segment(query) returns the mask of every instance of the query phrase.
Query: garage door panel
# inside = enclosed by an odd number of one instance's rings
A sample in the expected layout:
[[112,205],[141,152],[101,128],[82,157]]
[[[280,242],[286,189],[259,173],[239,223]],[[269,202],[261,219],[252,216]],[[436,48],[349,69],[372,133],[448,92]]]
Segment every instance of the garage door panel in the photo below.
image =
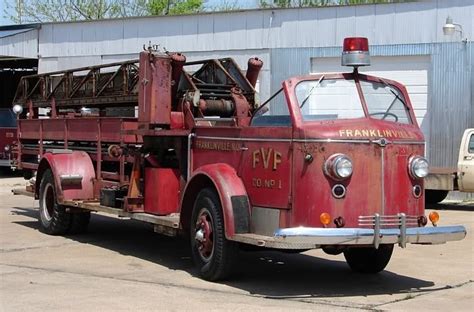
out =
[[396,81],[400,82],[403,81],[405,85],[424,86],[427,82],[427,78],[426,71],[399,71],[395,72],[387,71],[376,71],[368,70],[364,71],[362,70],[359,72],[365,73],[369,75],[377,76]]

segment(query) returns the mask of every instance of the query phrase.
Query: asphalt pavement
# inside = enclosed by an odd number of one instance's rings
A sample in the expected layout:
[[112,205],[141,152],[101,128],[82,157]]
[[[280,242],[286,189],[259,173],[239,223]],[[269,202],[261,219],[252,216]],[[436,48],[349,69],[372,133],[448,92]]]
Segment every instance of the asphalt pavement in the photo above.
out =
[[385,271],[376,275],[365,275],[354,273],[347,266],[342,255],[331,256],[318,249],[299,254],[288,254],[270,251],[242,252],[239,256],[237,272],[230,281],[219,283],[212,283],[201,280],[193,266],[187,241],[154,234],[151,226],[130,220],[125,220],[94,213],[87,234],[72,236],[49,236],[40,232],[37,220],[38,202],[28,197],[11,195],[10,189],[26,184],[22,177],[0,177],[0,311],[180,311],[199,310],[238,311],[363,310],[386,311],[471,311],[474,306],[474,287],[473,245],[474,202],[447,202],[431,207],[440,212],[440,225],[464,224],[469,232],[464,240],[441,245],[427,246],[409,245],[405,250],[397,247]]

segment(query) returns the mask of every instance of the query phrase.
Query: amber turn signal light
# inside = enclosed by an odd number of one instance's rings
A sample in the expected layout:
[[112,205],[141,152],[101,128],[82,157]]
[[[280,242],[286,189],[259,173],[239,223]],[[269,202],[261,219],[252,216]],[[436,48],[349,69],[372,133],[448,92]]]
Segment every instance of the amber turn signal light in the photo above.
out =
[[320,218],[320,222],[325,226],[326,226],[331,223],[331,216],[327,213],[323,212],[325,213],[321,213]]
[[436,226],[439,220],[439,214],[435,211],[434,211],[429,214],[429,218],[431,222],[434,225],[432,226]]

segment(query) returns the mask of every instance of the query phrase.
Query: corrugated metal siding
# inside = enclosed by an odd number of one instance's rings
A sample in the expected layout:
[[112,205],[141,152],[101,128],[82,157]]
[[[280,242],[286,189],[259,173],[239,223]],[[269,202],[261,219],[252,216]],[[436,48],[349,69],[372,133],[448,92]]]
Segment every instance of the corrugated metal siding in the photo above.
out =
[[[378,56],[429,55],[431,59],[431,65],[429,77],[428,117],[430,121],[430,145],[428,146],[430,158],[430,162],[433,166],[452,167],[456,166],[461,137],[465,128],[474,127],[474,102],[473,91],[474,79],[473,75],[474,69],[473,62],[474,58],[473,43],[453,42],[455,43],[447,43],[371,46],[371,55]],[[335,48],[310,48],[288,49],[271,49],[272,92],[278,90],[282,81],[290,76],[311,73],[311,58],[318,57],[336,57],[341,55],[341,47]]]
[[40,33],[40,54],[45,57],[100,55],[138,53],[144,43],[153,42],[175,51],[228,51],[226,50],[339,46],[345,36],[367,36],[373,45],[427,43],[445,41],[441,28],[449,14],[455,22],[463,25],[466,37],[472,38],[474,25],[474,3],[470,0],[438,0],[436,1],[421,1],[405,3],[289,9],[275,9],[179,16],[150,17],[71,23],[59,23],[43,24]]
[[24,32],[18,33],[13,35],[0,38],[0,56],[18,57],[31,58],[38,58],[38,29],[34,29]]

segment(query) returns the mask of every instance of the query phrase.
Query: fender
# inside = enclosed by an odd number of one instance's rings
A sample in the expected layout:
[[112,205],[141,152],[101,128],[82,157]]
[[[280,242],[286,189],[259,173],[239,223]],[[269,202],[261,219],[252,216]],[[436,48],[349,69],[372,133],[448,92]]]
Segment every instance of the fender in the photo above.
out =
[[227,239],[231,239],[236,233],[248,233],[250,229],[250,206],[247,193],[243,182],[236,172],[234,168],[227,164],[223,163],[203,165],[194,171],[185,188],[181,203],[181,221],[183,228],[188,229],[195,200],[199,191],[206,187],[214,187],[220,199],[223,213],[225,228],[225,234]]
[[46,169],[50,168],[54,177],[57,200],[59,204],[66,200],[83,200],[94,199],[94,192],[93,181],[95,178],[95,170],[91,158],[86,152],[80,151],[60,150],[62,151],[46,152],[43,156],[38,167],[35,189],[35,198],[39,198],[39,189],[42,177]]

